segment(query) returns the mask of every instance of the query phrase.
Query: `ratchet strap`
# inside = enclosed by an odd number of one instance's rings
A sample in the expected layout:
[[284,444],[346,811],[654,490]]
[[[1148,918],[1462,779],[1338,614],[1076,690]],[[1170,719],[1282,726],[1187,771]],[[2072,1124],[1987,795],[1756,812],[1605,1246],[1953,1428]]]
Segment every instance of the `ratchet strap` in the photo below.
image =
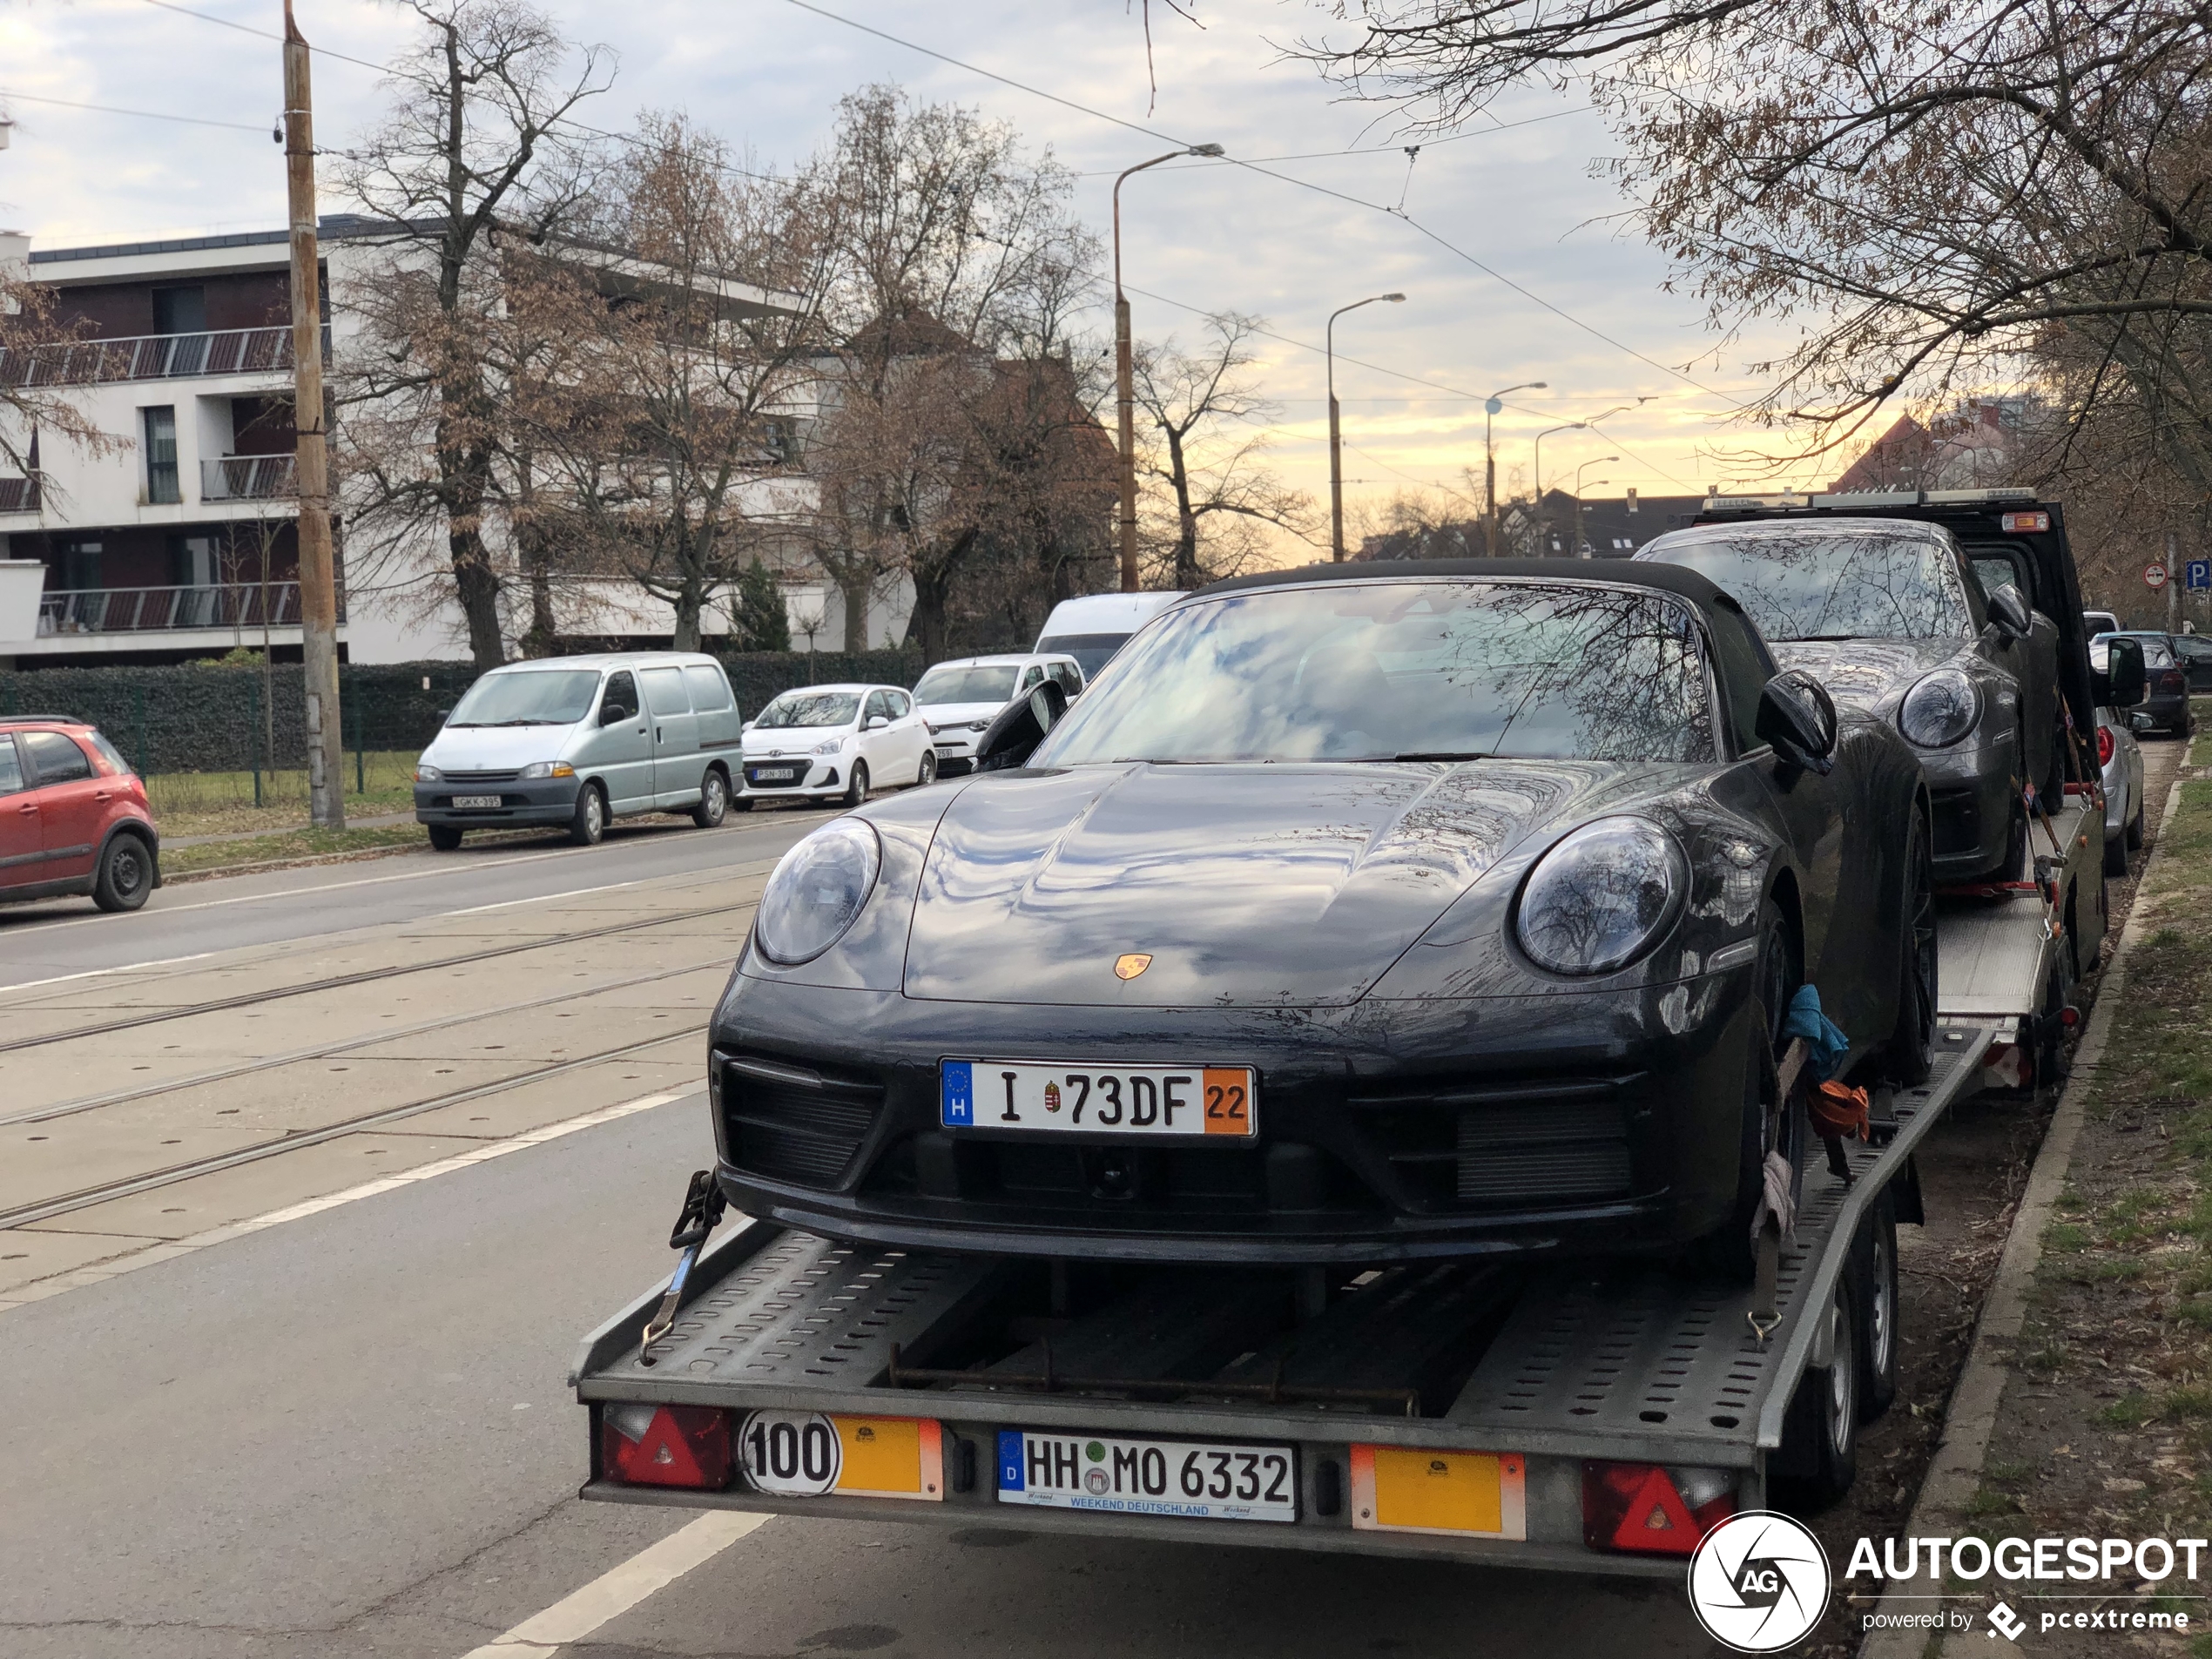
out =
[[1784,1238],[1795,1231],[1795,1170],[1782,1152],[1784,1127],[1811,1051],[1803,1037],[1790,1042],[1777,1068],[1770,1056],[1764,1061],[1769,1087],[1762,1197],[1752,1219],[1755,1265],[1754,1291],[1747,1318],[1757,1342],[1763,1346],[1781,1321],[1777,1305],[1779,1251]]
[[672,1329],[691,1274],[704,1244],[725,1212],[726,1198],[710,1170],[698,1170],[691,1176],[683,1205],[670,1238],[670,1247],[681,1252],[669,1285],[655,1313],[643,1331],[639,1364],[649,1368],[656,1363],[650,1350]]

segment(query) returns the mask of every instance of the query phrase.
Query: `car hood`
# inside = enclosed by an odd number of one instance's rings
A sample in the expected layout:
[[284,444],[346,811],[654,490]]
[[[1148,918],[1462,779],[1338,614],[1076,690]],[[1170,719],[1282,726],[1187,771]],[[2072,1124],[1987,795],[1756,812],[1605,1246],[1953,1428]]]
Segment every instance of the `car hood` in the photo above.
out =
[[[1357,1001],[1481,873],[1532,833],[1585,817],[1612,800],[1647,799],[1655,767],[1598,762],[1498,761],[1462,764],[1130,765],[984,775],[952,800],[934,832],[921,876],[904,966],[906,995],[947,1001],[1145,1006],[1321,1006]],[[1134,979],[1116,978],[1116,958],[1141,953],[1152,960]]]
[[502,727],[443,727],[422,756],[423,762],[444,771],[488,771],[517,769],[536,761],[550,761],[560,758],[577,728],[570,725]]
[[1770,642],[1770,650],[1781,668],[1806,670],[1820,679],[1838,702],[1879,714],[1892,713],[1912,684],[1927,672],[1971,653],[1973,642],[1957,638],[1922,639],[1871,639]]
[[917,711],[930,726],[939,727],[977,721],[987,722],[995,718],[1006,705],[1003,701],[918,705]]

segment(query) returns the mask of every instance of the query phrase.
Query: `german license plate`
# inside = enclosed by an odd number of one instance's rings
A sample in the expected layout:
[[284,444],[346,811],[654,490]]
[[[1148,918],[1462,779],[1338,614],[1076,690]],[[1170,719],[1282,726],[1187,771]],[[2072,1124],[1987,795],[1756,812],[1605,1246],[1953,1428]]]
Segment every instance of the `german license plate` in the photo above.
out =
[[1061,1132],[1114,1136],[1255,1136],[1256,1131],[1255,1075],[1250,1068],[1190,1066],[1103,1067],[992,1061],[945,1060],[941,1065],[941,1123],[947,1128],[1033,1133]]
[[788,782],[793,780],[797,775],[795,768],[785,767],[781,768],[755,768],[751,774],[752,781],[759,783]]
[[499,795],[455,795],[451,805],[456,809],[469,809],[498,808],[503,802]]
[[1001,1502],[1052,1507],[1219,1520],[1295,1522],[1298,1518],[1296,1453],[1293,1447],[1122,1439],[1003,1429],[998,1433],[997,1497]]

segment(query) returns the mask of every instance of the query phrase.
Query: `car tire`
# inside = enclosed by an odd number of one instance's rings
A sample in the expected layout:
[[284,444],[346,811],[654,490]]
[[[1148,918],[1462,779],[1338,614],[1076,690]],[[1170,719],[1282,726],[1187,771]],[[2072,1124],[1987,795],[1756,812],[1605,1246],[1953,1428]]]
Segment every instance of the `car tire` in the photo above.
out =
[[111,836],[101,852],[92,893],[94,902],[104,912],[129,912],[145,906],[154,885],[153,855],[148,844],[137,834],[123,831]]
[[1869,1211],[1853,1244],[1853,1267],[1860,1289],[1858,1313],[1858,1408],[1862,1420],[1871,1421],[1884,1413],[1895,1400],[1898,1375],[1898,1276],[1894,1197],[1885,1187]]
[[2125,840],[2128,850],[2140,850],[2144,845],[2146,835],[2146,805],[2139,792],[2134,806],[2134,812],[2126,828]]
[[710,767],[703,776],[701,801],[691,811],[691,820],[698,827],[710,829],[718,826],[725,819],[730,803],[728,779],[718,767]]
[[429,846],[435,850],[440,852],[451,852],[458,850],[462,846],[465,832],[459,826],[442,825],[427,826]]
[[1848,1493],[1856,1477],[1857,1433],[1860,1416],[1858,1338],[1861,1325],[1853,1274],[1841,1274],[1827,1316],[1831,1320],[1834,1363],[1824,1369],[1808,1369],[1800,1379],[1787,1411],[1776,1480],[1777,1507],[1787,1512],[1807,1516],[1831,1507]]
[[[1768,1103],[1778,1080],[1773,1062],[1783,1014],[1797,986],[1788,934],[1779,907],[1770,899],[1763,904],[1752,999],[1756,1030],[1747,1062],[1739,1136],[1736,1192],[1727,1219],[1716,1230],[1692,1242],[1688,1257],[1693,1271],[1731,1284],[1750,1284],[1757,1264],[1750,1229],[1764,1193]],[[1795,1170],[1803,1170],[1802,1115],[1791,1110],[1784,1114],[1782,1150]]]
[[575,845],[587,846],[597,845],[603,840],[608,819],[608,812],[604,796],[598,784],[587,782],[579,790],[569,831],[569,839]]
[[2103,843],[2103,873],[2109,877],[2123,877],[2128,873],[2128,860],[2129,831],[2124,827],[2120,833],[2107,837]]
[[1913,814],[1906,843],[1905,886],[1900,909],[1900,959],[1897,1020],[1885,1054],[1885,1069],[1892,1082],[1911,1089],[1925,1082],[1932,1070],[1937,985],[1937,934],[1932,853],[1926,826],[1917,811]]
[[937,775],[936,758],[934,750],[926,750],[919,763],[915,786],[920,787],[934,782]]
[[856,759],[852,765],[848,785],[840,799],[843,806],[849,809],[860,806],[867,800],[869,791],[869,773],[865,761]]

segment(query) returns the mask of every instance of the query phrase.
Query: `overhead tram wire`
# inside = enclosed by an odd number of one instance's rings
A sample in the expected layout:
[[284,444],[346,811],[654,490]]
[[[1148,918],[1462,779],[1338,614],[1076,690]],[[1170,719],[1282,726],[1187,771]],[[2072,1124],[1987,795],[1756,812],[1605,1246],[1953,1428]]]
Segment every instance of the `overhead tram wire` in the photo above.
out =
[[[1224,159],[1246,170],[1402,222],[1463,261],[1602,342],[1738,409],[1745,403],[1634,348],[1548,300],[1409,216],[1324,185],[1271,171],[1265,166],[1231,157]],[[1121,118],[946,54],[803,0],[784,0],[791,6],[1058,105],[1160,141],[1180,142],[1173,135]]]
[[0,89],[0,98],[20,103],[48,105],[71,110],[139,118],[146,118],[252,132],[266,138],[270,131],[269,125],[239,123],[179,114],[86,104]]

